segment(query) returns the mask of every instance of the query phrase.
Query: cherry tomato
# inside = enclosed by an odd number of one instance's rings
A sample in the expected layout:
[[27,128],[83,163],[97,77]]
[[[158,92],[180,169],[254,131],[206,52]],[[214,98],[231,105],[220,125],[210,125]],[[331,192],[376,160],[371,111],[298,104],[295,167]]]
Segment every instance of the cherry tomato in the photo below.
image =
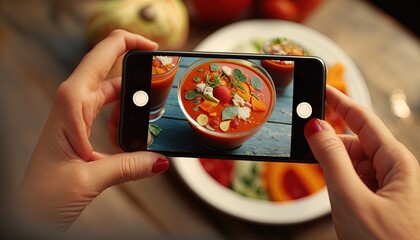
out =
[[212,119],[209,121],[209,125],[214,128],[218,128],[220,123],[221,122],[217,119]]
[[239,123],[240,124],[238,119],[236,118],[235,118],[231,120],[230,126],[235,129],[237,129],[239,127]]
[[207,159],[202,158],[200,161],[203,167],[208,174],[214,179],[222,185],[226,187],[228,187],[231,185],[233,169],[234,169],[234,161],[230,160],[211,159]]

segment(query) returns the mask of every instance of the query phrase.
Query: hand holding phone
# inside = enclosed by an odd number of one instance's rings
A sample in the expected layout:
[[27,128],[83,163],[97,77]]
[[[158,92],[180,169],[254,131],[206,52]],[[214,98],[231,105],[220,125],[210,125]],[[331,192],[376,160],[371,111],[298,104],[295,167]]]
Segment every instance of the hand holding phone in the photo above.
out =
[[295,57],[291,56],[221,53],[187,52],[146,52],[134,51],[128,53],[124,58],[119,139],[121,147],[126,151],[149,150],[161,152],[169,156],[203,157],[273,161],[315,162],[303,133],[304,124],[311,118],[324,118],[325,64],[317,57]]

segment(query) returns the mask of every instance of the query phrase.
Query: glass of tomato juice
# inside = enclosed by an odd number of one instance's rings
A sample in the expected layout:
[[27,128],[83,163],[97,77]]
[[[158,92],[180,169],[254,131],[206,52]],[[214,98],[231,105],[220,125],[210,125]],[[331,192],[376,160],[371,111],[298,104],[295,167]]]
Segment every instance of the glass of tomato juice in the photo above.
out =
[[179,68],[181,57],[175,56],[154,56],[152,61],[152,81],[151,86],[150,109],[149,122],[153,122],[157,120],[164,114],[165,110],[165,104],[169,94],[172,87],[173,81]]

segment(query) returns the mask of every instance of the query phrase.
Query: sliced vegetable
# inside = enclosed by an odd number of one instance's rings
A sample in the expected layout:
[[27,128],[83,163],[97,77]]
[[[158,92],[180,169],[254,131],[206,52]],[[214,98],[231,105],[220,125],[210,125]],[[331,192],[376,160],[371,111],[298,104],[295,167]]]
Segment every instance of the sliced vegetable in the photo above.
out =
[[210,113],[212,109],[218,105],[218,103],[213,101],[205,100],[199,105],[198,105],[200,108],[206,112]]
[[251,97],[250,93],[250,89],[248,84],[243,82],[239,82],[238,84],[238,88],[236,93],[244,100],[247,101],[249,101]]
[[251,99],[252,109],[256,112],[263,112],[267,110],[267,109],[263,102],[258,99],[253,95],[252,94]]
[[230,125],[231,120],[230,122],[230,120],[226,121],[223,121],[221,122],[219,127],[220,127],[221,130],[225,132],[229,129]]
[[200,114],[197,118],[197,123],[202,126],[208,125],[207,124],[209,120],[207,116],[208,115],[202,114]]

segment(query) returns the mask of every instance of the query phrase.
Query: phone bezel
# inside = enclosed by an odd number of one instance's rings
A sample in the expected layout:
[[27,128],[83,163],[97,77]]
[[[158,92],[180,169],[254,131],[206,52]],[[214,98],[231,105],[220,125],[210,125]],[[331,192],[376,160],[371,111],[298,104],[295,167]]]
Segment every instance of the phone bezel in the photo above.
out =
[[[124,57],[123,64],[119,127],[119,142],[121,149],[127,152],[147,150],[147,141],[149,121],[149,103],[142,107],[137,107],[133,102],[133,94],[137,91],[142,90],[149,94],[151,91],[151,81],[138,81],[138,79],[145,79],[150,78],[152,65],[152,56],[157,55],[209,58],[266,59],[275,60],[294,61],[295,65],[295,69],[305,69],[305,71],[294,71],[292,129],[290,157],[245,156],[241,155],[234,159],[232,155],[225,156],[217,153],[204,156],[193,152],[173,152],[159,151],[167,156],[190,157],[202,157],[232,159],[273,161],[288,162],[316,163],[316,161],[311,151],[304,135],[304,126],[310,119],[315,118],[324,119],[325,111],[325,102],[326,66],[321,58],[313,56],[293,56],[237,53],[219,52],[197,52],[175,51],[143,51],[135,50],[127,53]],[[302,119],[296,112],[297,105],[302,102],[308,102],[312,107],[312,113],[310,118]]]

